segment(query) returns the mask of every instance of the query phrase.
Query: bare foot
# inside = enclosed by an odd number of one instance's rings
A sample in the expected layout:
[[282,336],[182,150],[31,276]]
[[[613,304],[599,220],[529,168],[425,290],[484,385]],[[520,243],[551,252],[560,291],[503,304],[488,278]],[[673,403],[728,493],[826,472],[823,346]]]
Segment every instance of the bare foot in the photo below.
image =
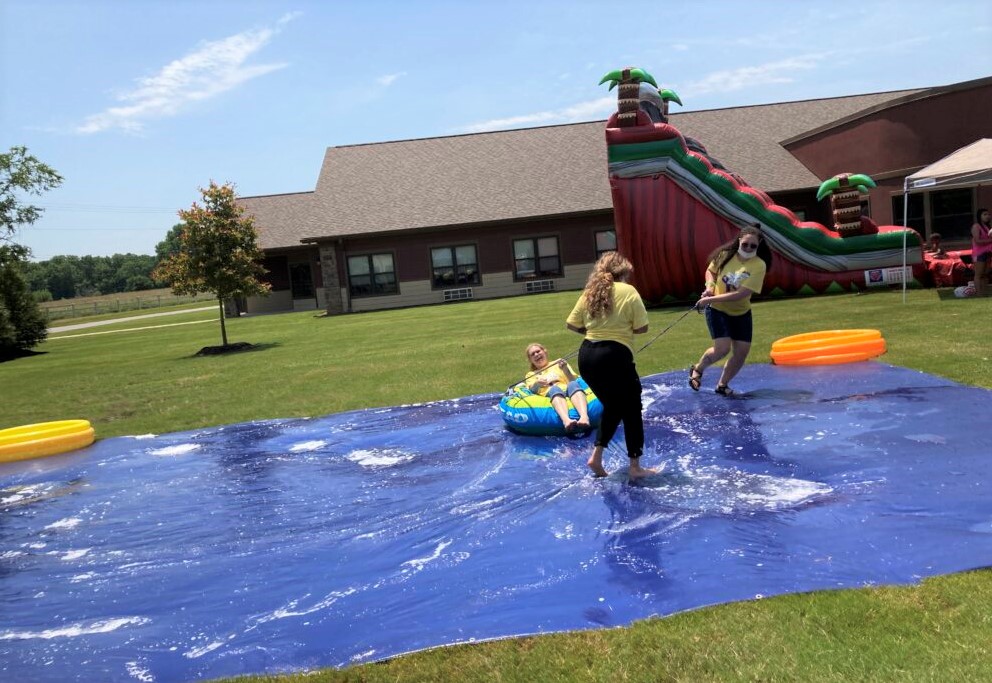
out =
[[596,477],[605,477],[609,475],[602,465],[603,448],[600,446],[596,446],[587,462],[587,466],[591,469]]
[[631,459],[628,473],[630,478],[633,479],[649,476],[658,472],[658,470],[650,468],[645,468],[640,466],[636,459]]
[[608,472],[604,468],[601,463],[602,462],[597,462],[594,458],[590,457],[590,458],[587,462],[588,467],[591,469],[595,477],[608,477]]

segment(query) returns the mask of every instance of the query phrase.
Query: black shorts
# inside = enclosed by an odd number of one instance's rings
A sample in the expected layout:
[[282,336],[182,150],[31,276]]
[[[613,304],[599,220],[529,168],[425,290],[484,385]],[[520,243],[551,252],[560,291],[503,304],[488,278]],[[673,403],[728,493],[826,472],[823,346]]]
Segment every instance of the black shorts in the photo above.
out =
[[751,343],[753,332],[752,314],[750,310],[743,315],[733,316],[708,306],[705,310],[707,325],[712,339],[727,338],[736,341]]

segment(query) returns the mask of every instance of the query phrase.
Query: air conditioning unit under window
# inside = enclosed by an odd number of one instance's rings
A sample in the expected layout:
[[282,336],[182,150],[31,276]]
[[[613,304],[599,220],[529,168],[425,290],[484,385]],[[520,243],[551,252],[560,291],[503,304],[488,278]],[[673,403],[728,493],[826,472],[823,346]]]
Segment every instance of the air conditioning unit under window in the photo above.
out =
[[462,288],[460,289],[450,289],[443,292],[445,302],[465,300],[473,299],[473,288]]
[[553,280],[543,280],[539,281],[531,281],[526,283],[526,293],[534,293],[555,291],[555,285]]

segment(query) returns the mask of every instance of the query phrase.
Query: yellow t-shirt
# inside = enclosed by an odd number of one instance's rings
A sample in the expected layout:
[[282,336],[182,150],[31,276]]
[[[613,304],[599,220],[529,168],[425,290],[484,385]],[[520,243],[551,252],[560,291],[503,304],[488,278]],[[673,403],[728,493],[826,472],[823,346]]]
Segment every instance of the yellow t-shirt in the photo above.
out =
[[[714,294],[718,295],[736,291],[743,287],[754,293],[760,293],[766,272],[765,262],[760,258],[755,256],[745,261],[735,254],[718,275],[715,283]],[[745,315],[751,308],[750,299],[742,299],[737,301],[725,302],[712,303],[711,307],[732,316]],[[707,268],[711,271],[716,271],[716,262],[711,262]]]
[[[563,391],[567,389],[568,382],[578,376],[566,362],[565,366],[566,370],[561,367],[558,360],[555,360],[542,370],[529,372],[524,383],[530,390],[539,395],[546,396],[552,385],[560,387]],[[549,383],[547,386],[537,387],[536,385],[539,380],[543,380]]]
[[648,325],[647,313],[642,299],[634,287],[626,283],[616,282],[613,286],[613,304],[611,312],[607,315],[596,319],[591,319],[586,308],[584,292],[579,298],[566,322],[575,327],[582,327],[586,329],[585,338],[594,341],[616,341],[625,345],[633,351],[633,330]]

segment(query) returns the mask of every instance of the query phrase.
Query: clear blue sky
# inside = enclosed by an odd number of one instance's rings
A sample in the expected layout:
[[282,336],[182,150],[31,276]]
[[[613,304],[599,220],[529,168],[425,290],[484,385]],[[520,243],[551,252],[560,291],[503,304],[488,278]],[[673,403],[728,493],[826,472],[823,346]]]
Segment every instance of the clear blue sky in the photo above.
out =
[[641,66],[682,97],[685,111],[935,86],[992,75],[992,3],[980,0],[817,2],[692,2],[424,1],[130,0],[106,1],[0,0],[0,150],[19,144],[66,177],[63,186],[32,202],[47,209],[41,221],[20,230],[16,240],[31,247],[38,261],[59,254],[151,253],[177,219],[175,212],[199,199],[198,188],[212,180],[235,183],[240,196],[314,190],[325,147],[602,119],[611,113],[616,98],[597,82],[607,71],[627,65]]

